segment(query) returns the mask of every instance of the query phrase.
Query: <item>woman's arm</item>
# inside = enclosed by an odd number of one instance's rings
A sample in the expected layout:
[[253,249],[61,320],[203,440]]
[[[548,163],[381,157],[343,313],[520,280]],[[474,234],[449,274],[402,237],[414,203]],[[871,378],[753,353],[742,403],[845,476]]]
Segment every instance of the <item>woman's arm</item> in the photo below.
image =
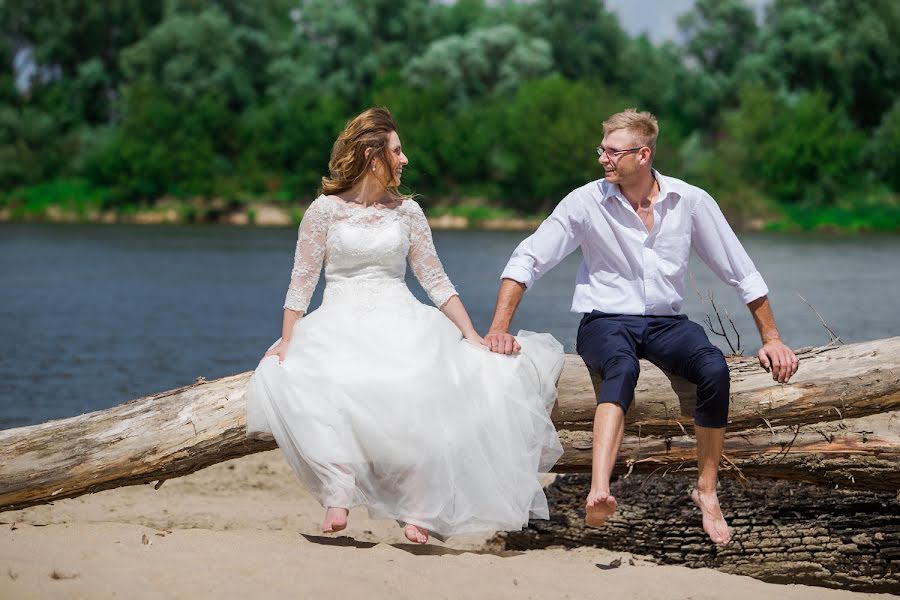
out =
[[[437,255],[429,225],[425,216],[418,204],[412,200],[407,200],[407,220],[410,236],[410,247],[408,255],[408,260],[414,275],[435,306],[442,309],[452,297],[458,295],[447,275]],[[466,313],[460,302],[459,307]]]
[[273,356],[277,356],[280,364],[285,358],[286,353],[292,334],[294,325],[302,318],[304,312],[285,308],[283,314],[283,319],[281,339],[278,344],[273,347],[265,353],[264,357]]
[[469,316],[463,304],[458,295],[453,295],[440,309],[457,327],[460,331],[465,339],[481,344],[485,343],[479,334],[476,332],[472,324]]
[[318,200],[312,203],[304,215],[299,228],[294,263],[291,274],[291,279],[285,299],[281,337],[280,342],[268,351],[264,356],[278,356],[279,362],[283,361],[295,325],[302,317],[307,310],[310,299],[319,279],[325,252],[325,244],[329,221],[327,205]]

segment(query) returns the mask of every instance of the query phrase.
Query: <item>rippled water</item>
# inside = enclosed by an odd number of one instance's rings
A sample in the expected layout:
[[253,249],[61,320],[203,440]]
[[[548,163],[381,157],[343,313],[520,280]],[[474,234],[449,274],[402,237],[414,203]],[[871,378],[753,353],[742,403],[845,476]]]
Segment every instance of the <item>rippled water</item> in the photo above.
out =
[[[135,397],[191,383],[200,375],[209,379],[249,370],[280,332],[281,306],[291,267],[296,231],[291,229],[0,224],[0,428],[20,426],[108,407]],[[793,346],[825,344],[829,337],[810,308],[797,297],[800,292],[847,342],[900,335],[900,236],[864,236],[860,237],[749,235],[742,239],[767,281],[782,337]],[[478,329],[483,332],[489,324],[500,273],[511,251],[526,234],[486,232],[435,232],[437,248]],[[572,352],[578,316],[568,312],[579,255],[571,256],[534,286],[522,304],[513,327],[551,332]],[[714,290],[717,302],[734,316],[746,353],[755,352],[759,342],[752,320],[731,289],[718,282],[696,257],[691,269],[697,291]],[[689,294],[684,311],[697,321],[707,312],[697,294]],[[426,299],[416,284],[410,283],[419,298]],[[321,289],[312,302],[317,306]]]

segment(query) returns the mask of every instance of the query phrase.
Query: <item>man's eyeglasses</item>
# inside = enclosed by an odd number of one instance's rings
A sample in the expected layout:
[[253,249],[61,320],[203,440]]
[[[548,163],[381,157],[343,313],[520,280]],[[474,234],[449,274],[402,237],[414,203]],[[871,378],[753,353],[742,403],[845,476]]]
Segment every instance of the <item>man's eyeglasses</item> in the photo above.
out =
[[645,146],[641,146],[627,149],[618,150],[614,149],[607,149],[599,145],[596,149],[598,156],[603,156],[604,153],[611,159],[618,158],[628,153],[638,151]]

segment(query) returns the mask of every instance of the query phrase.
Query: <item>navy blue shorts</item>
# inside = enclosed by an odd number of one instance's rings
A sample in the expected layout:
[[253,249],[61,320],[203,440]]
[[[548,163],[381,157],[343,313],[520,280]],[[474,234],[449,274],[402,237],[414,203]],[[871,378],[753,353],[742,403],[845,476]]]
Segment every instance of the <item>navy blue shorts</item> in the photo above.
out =
[[603,381],[597,402],[618,404],[626,413],[632,402],[640,368],[638,359],[647,359],[664,371],[680,376],[697,385],[697,401],[694,417],[695,424],[706,428],[723,428],[727,424],[730,384],[730,374],[722,352],[710,342],[702,326],[689,320],[685,315],[669,316],[648,316],[609,314],[594,310],[582,318],[578,331],[576,350],[590,370],[599,374]]

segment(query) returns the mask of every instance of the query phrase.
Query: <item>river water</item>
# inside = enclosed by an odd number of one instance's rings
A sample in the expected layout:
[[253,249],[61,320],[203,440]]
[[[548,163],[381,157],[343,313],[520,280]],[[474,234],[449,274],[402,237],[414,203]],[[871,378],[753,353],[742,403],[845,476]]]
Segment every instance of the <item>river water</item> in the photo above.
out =
[[[296,230],[205,226],[136,226],[0,224],[0,429],[27,425],[104,408],[144,395],[192,383],[199,375],[211,379],[252,369],[269,344],[280,335],[281,308],[293,257]],[[826,344],[830,337],[814,313],[798,294],[808,300],[846,343],[900,335],[900,236],[853,236],[751,234],[741,238],[767,283],[781,335],[792,347]],[[490,321],[500,271],[524,233],[458,231],[434,233],[437,249],[477,328],[483,333]],[[551,332],[572,352],[579,315],[568,312],[580,255],[576,252],[527,292],[513,328]],[[755,353],[760,343],[751,318],[732,289],[719,282],[696,257],[692,257],[690,290],[683,311],[700,322],[710,310],[705,298],[711,289],[718,305],[733,316],[745,354]],[[413,291],[425,301],[425,293],[411,280]],[[322,282],[311,307],[319,304]],[[725,340],[711,336],[727,352]]]

